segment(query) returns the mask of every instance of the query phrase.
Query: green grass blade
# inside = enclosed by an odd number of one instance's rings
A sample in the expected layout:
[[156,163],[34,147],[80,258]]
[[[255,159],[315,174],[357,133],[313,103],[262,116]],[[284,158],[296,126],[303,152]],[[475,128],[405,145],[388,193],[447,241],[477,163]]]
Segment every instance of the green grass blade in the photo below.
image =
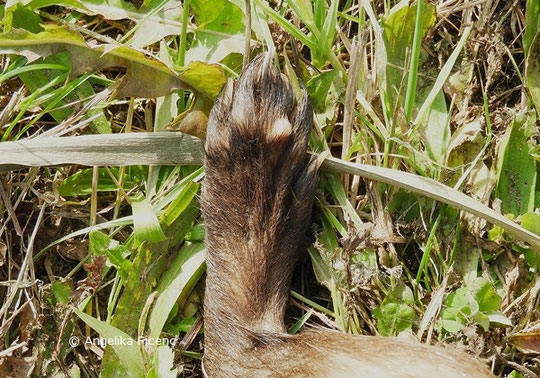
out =
[[413,123],[414,127],[415,126],[419,125],[425,115],[430,108],[435,98],[441,89],[448,78],[456,62],[458,57],[470,34],[473,27],[469,26],[465,28],[463,33],[456,47],[443,67],[440,72],[432,89],[428,95],[426,99],[422,105]]
[[324,23],[320,39],[321,51],[325,56],[329,56],[332,48],[334,38],[336,33],[337,17],[337,13],[339,1],[337,0],[332,0],[331,4]]
[[317,46],[315,42],[305,35],[302,31],[292,24],[285,18],[266,4],[265,0],[255,0],[255,3],[271,18],[288,32],[295,38],[307,46],[311,49],[317,51]]
[[297,14],[300,19],[306,26],[314,35],[316,40],[320,38],[320,31],[315,22],[312,7],[310,0],[288,0],[287,2],[293,11]]
[[417,79],[421,44],[422,40],[423,20],[423,0],[418,0],[413,41],[411,59],[408,75],[408,80],[405,101],[405,115],[407,123],[409,124],[412,113],[413,106],[415,99]]

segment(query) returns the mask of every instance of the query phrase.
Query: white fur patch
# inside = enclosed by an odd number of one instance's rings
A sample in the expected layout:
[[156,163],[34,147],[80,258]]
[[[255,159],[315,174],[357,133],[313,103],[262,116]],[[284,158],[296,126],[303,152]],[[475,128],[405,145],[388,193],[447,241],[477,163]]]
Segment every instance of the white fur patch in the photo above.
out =
[[271,134],[270,136],[274,138],[285,137],[291,134],[292,132],[292,126],[288,119],[286,118],[280,118],[274,123]]

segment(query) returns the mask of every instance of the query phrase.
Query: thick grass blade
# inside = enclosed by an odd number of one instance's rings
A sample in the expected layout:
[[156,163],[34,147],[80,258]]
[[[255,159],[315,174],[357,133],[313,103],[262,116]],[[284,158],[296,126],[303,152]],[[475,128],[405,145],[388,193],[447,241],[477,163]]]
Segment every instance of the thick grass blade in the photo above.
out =
[[528,243],[538,252],[540,252],[540,237],[518,225],[494,210],[484,205],[468,196],[434,180],[408,173],[386,168],[361,164],[355,164],[331,157],[328,157],[323,164],[321,168],[338,173],[353,174],[399,187],[422,195],[450,205],[455,208],[471,213],[505,229],[508,233],[520,240]]
[[165,274],[167,274],[172,271],[172,280],[163,290],[157,300],[151,313],[149,323],[149,331],[150,338],[157,338],[159,337],[171,310],[181,295],[187,296],[185,293],[190,291],[203,273],[205,265],[206,252],[203,243],[199,242],[185,246],[180,251],[177,257]]
[[470,34],[473,27],[469,26],[464,29],[464,31],[456,47],[443,67],[440,72],[433,87],[421,107],[413,123],[414,127],[415,126],[419,125],[425,115],[430,108],[437,95],[450,75],[451,71],[454,66],[461,51]]
[[140,133],[120,134],[86,135],[74,137],[50,138],[38,138],[27,140],[0,143],[0,172],[18,169],[26,167],[53,166],[68,164],[75,164],[93,166],[155,165],[202,165],[203,157],[202,140],[182,133],[163,132],[161,133]]
[[[84,163],[78,162],[77,154],[70,154],[66,151],[57,150],[56,160],[47,160],[40,156],[47,149],[40,146],[39,139],[22,142],[8,142],[0,144],[0,169],[6,170],[15,163],[4,152],[8,150],[18,152],[24,157],[23,149],[31,147],[34,152],[32,159],[34,166],[45,165],[74,164],[99,165],[121,165],[144,164],[166,165],[179,164],[201,164],[203,159],[202,141],[179,133],[138,133],[126,135],[116,134],[110,135],[84,136],[61,138],[50,138],[58,141],[64,139],[70,140],[67,144],[78,151],[79,155],[88,153]],[[331,172],[353,174],[397,186],[442,202],[471,213],[502,227],[518,239],[529,243],[540,251],[540,238],[520,227],[500,214],[465,195],[435,181],[408,173],[379,167],[349,163],[329,156],[325,161],[322,168]],[[105,138],[100,140],[109,142],[108,147],[99,151],[108,154],[109,158],[103,164],[101,156],[96,156],[95,151],[96,145],[85,145],[87,140],[92,141],[92,137]],[[123,156],[122,151],[118,151],[118,143],[123,141],[123,138],[135,138]],[[177,138],[178,144],[173,143],[164,136],[171,138]],[[189,151],[177,148],[180,145],[187,146]],[[11,147],[5,148],[6,144]]]
[[167,239],[161,228],[159,221],[153,208],[147,198],[140,198],[138,199],[133,199],[131,204],[132,204],[134,228],[135,242],[135,246],[138,246],[145,241],[156,242],[160,242]]
[[337,17],[337,13],[339,1],[335,0],[332,0],[329,10],[324,23],[320,41],[321,45],[321,52],[325,55],[330,57],[334,38],[336,33]]
[[139,345],[136,340],[124,332],[109,324],[86,314],[75,308],[73,310],[79,317],[82,320],[96,331],[101,337],[118,341],[109,343],[112,348],[123,366],[129,372],[131,377],[144,377],[144,368],[141,356],[139,350]]

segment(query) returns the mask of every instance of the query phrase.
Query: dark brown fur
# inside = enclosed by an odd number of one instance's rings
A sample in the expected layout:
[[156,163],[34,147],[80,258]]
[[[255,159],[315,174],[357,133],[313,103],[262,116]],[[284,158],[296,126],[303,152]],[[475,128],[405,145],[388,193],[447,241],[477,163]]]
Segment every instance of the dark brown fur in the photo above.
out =
[[238,81],[229,81],[219,96],[210,115],[205,147],[206,155],[202,204],[206,227],[207,275],[205,302],[205,340],[204,371],[210,377],[312,377],[349,376],[419,377],[423,376],[452,377],[490,377],[484,366],[462,353],[389,338],[352,336],[332,331],[313,331],[291,336],[286,333],[283,321],[293,267],[309,223],[317,179],[317,163],[306,158],[307,141],[312,124],[311,104],[307,95],[297,104],[288,80],[271,69],[271,62],[268,56],[259,57],[248,66]]

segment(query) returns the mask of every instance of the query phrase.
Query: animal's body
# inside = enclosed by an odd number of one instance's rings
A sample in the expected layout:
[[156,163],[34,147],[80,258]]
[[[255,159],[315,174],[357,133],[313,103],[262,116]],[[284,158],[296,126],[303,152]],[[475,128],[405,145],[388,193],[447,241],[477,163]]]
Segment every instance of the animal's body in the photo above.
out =
[[204,308],[205,348],[203,367],[208,377],[487,377],[491,374],[481,363],[464,353],[391,338],[346,335],[335,331],[306,331],[296,335],[287,335],[284,320],[292,271],[307,230],[318,178],[316,162],[306,157],[307,142],[312,125],[312,108],[306,92],[297,104],[288,80],[272,69],[269,55],[256,59],[245,69],[238,81],[229,81],[219,96],[210,114],[205,149],[206,154],[202,204],[206,228],[207,278]]

